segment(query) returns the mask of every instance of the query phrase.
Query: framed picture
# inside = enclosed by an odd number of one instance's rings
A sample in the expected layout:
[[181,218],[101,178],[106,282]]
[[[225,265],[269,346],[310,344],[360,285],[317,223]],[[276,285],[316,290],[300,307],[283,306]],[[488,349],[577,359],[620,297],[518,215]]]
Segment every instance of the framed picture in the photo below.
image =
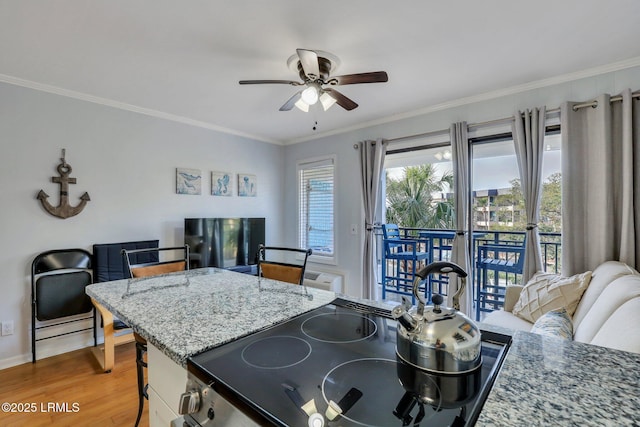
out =
[[211,195],[218,196],[232,196],[232,178],[233,174],[228,172],[219,172],[215,171],[211,173]]
[[257,179],[256,175],[250,174],[244,174],[238,173],[238,196],[243,197],[257,197]]
[[202,178],[201,171],[197,169],[177,168],[176,171],[176,194],[201,195],[201,188]]

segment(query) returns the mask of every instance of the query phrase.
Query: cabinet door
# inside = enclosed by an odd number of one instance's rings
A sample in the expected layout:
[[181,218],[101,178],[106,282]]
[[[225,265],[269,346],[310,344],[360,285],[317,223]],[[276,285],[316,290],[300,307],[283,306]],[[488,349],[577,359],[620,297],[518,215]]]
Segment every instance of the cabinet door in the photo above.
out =
[[187,382],[187,373],[186,369],[177,364],[152,345],[148,343],[147,363],[148,361],[149,401],[149,425],[152,427],[160,426],[165,427],[171,424],[172,420],[181,417],[177,413],[180,395],[185,391]]

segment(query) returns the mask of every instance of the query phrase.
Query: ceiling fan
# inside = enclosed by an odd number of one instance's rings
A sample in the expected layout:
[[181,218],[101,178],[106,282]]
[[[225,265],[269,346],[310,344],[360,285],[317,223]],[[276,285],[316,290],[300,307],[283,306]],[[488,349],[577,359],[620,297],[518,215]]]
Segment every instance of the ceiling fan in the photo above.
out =
[[303,82],[288,80],[242,80],[238,83],[242,85],[253,84],[288,84],[294,86],[307,86],[295,94],[281,107],[279,111],[289,111],[295,106],[303,111],[308,112],[310,106],[315,104],[319,101],[326,112],[335,102],[348,111],[357,108],[358,104],[341,93],[331,87],[351,84],[388,82],[387,72],[382,71],[352,74],[332,77],[331,73],[339,64],[338,58],[330,53],[318,50],[297,49],[295,54],[290,57],[287,62],[288,66],[299,74]]

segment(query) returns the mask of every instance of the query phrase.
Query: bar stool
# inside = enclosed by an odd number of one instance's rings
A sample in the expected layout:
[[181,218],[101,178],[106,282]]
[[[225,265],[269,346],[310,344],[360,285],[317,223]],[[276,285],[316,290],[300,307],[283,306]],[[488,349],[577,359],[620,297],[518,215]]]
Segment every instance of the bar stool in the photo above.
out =
[[[177,247],[149,248],[129,250],[123,249],[121,253],[128,268],[132,278],[137,278],[148,277],[188,270],[189,245]],[[135,427],[137,427],[141,418],[144,407],[144,400],[148,398],[148,385],[144,381],[144,368],[148,368],[143,356],[147,353],[147,341],[141,336],[134,332],[134,336],[136,348],[136,362],[139,405]],[[177,251],[182,252],[182,258],[165,261],[137,263],[137,255],[147,253],[157,253],[167,251],[173,252]]]
[[136,427],[138,426],[144,409],[144,399],[148,400],[148,383],[145,383],[144,378],[144,369],[147,368],[147,362],[145,362],[144,358],[147,351],[147,341],[138,334],[134,332],[135,345],[136,349],[136,362],[137,378],[138,390],[139,406],[135,426]]

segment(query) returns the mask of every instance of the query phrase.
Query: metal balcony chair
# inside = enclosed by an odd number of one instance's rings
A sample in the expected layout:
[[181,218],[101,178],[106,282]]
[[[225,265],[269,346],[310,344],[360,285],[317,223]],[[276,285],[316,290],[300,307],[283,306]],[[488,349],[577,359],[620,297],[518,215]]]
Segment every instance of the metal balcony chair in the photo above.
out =
[[[151,277],[181,271],[189,270],[189,245],[176,247],[150,248],[136,249],[130,250],[122,249],[122,255],[132,278],[136,278]],[[147,341],[141,336],[134,332],[134,336],[136,349],[136,362],[139,406],[135,426],[137,427],[140,421],[144,407],[144,399],[148,400],[148,384],[145,384],[144,377],[144,368],[148,367],[144,357],[147,352]],[[182,252],[182,257],[160,261],[159,252],[169,252],[174,255],[177,252]],[[141,254],[153,254],[158,261],[144,262],[134,259]]]
[[[383,247],[384,245],[382,264],[382,298],[384,301],[387,292],[410,296],[412,297],[412,301],[415,305],[415,297],[412,291],[413,282],[421,265],[429,262],[429,252],[421,249],[422,242],[414,239],[401,238],[399,227],[395,224],[383,224]],[[429,301],[430,297],[430,292],[427,285],[428,281],[425,281],[421,291],[425,292],[425,296]],[[390,269],[388,263],[392,264]]]
[[[477,302],[476,309],[476,318],[480,320],[480,312],[483,311],[489,312],[501,308],[504,303],[504,297],[506,290],[506,286],[510,276],[516,281],[518,275],[522,274],[523,270],[525,247],[523,242],[516,242],[508,244],[484,244],[478,245],[478,251],[476,265]],[[500,280],[501,273],[505,276],[505,283],[501,285]],[[493,282],[492,284],[488,273],[493,271]]]
[[[308,258],[312,253],[311,249],[288,248],[284,247],[276,247],[260,245],[258,255],[258,276],[295,284],[299,285],[303,285],[304,275]],[[266,256],[269,252],[269,257]]]

